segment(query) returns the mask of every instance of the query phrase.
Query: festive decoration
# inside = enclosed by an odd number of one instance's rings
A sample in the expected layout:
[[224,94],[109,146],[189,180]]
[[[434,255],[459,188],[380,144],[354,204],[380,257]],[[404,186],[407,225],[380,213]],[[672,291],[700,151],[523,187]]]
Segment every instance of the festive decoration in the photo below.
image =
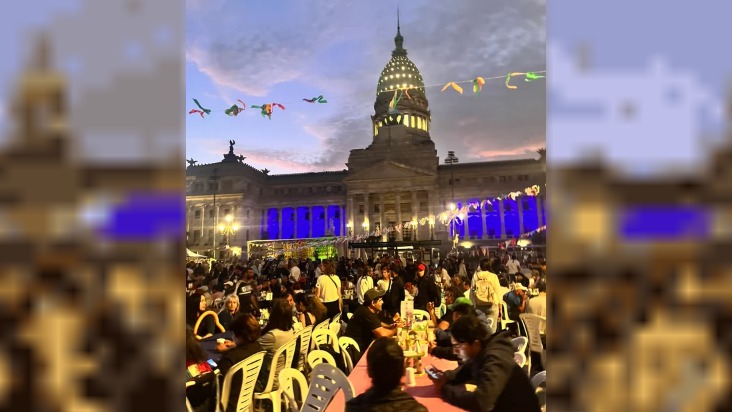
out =
[[538,79],[545,78],[545,76],[541,76],[537,74],[534,72],[527,72],[525,76],[525,80],[526,82],[530,82]]
[[511,85],[510,82],[512,76],[520,75],[524,73],[514,72],[513,72],[509,74],[506,77],[505,83],[507,88],[512,89],[517,89],[517,86]]
[[399,91],[400,90],[395,90],[394,95],[389,105],[388,113],[391,114],[400,114],[400,112],[397,108],[397,106],[400,101],[402,96],[398,95]]
[[231,106],[229,109],[225,110],[225,113],[230,116],[236,116],[240,113],[245,110],[246,105],[243,101],[239,100],[236,100],[242,104],[242,106],[240,107],[236,105]]
[[200,110],[194,109],[191,110],[187,113],[190,114],[196,114],[196,113],[200,114],[201,117],[204,118],[204,112]]
[[203,107],[202,106],[197,99],[194,98],[193,100],[195,104],[199,107],[199,109],[206,113],[208,115],[209,115],[211,114],[211,110]]
[[463,88],[459,86],[456,82],[450,82],[446,84],[445,84],[441,91],[444,92],[448,87],[452,87],[455,90],[461,94],[463,94]]
[[485,80],[481,77],[477,77],[477,78],[473,80],[473,90],[474,94],[479,94],[482,89],[483,85],[485,84]]
[[260,106],[253,105],[250,107],[261,109],[261,113],[262,117],[268,117],[271,121],[272,108],[272,104],[264,104]]
[[324,96],[320,95],[320,96],[312,98],[313,99],[301,99],[309,103],[327,103],[327,100],[324,99]]

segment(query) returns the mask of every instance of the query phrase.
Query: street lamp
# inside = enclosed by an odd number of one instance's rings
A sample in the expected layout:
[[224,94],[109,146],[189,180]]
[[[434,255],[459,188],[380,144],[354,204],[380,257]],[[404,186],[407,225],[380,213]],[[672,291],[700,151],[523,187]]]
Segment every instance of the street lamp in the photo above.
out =
[[224,219],[225,223],[219,224],[218,228],[222,235],[224,235],[226,240],[226,248],[229,249],[230,236],[234,234],[239,229],[239,225],[233,220],[233,216],[227,214]]
[[362,224],[363,230],[364,228],[364,233],[368,233],[369,225],[368,221],[364,221]]
[[351,221],[347,222],[346,227],[347,228],[348,236],[350,236],[352,235],[352,231],[353,225]]

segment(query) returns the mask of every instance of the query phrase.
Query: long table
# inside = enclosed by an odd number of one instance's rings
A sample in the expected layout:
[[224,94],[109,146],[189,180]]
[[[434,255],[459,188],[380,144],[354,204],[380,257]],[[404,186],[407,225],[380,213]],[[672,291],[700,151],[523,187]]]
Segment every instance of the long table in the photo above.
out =
[[[412,386],[403,386],[404,391],[412,395],[415,399],[429,410],[433,410],[443,412],[462,411],[462,409],[449,404],[440,398],[439,394],[436,391],[432,382],[425,373],[415,376],[416,385]],[[368,375],[367,368],[367,349],[349,376],[349,379],[354,386],[356,395],[364,393],[371,385],[371,380]],[[432,365],[438,369],[445,371],[457,368],[457,362],[440,359],[427,355],[421,360],[425,368]],[[338,391],[336,395],[327,408],[325,412],[341,412],[345,410],[345,399],[342,391]]]

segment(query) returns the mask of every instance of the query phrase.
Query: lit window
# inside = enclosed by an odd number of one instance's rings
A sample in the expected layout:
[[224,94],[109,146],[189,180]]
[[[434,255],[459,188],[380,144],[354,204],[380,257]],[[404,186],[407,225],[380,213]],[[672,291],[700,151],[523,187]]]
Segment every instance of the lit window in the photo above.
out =
[[415,128],[415,117],[411,117],[411,127],[414,128]]
[[402,86],[404,88],[406,88],[406,83],[403,83]]
[[390,89],[393,89],[395,87],[392,85],[390,85]]
[[402,117],[403,116],[399,115],[397,117],[397,124],[400,124],[401,122]]
[[407,114],[405,114],[404,117],[404,125],[409,126],[410,122],[409,124],[410,116]]
[[400,69],[405,70],[405,67],[403,66],[400,67],[402,68]]
[[422,129],[422,119],[423,118],[419,117],[417,119],[417,128]]
[[400,78],[400,74],[396,74],[396,78]]

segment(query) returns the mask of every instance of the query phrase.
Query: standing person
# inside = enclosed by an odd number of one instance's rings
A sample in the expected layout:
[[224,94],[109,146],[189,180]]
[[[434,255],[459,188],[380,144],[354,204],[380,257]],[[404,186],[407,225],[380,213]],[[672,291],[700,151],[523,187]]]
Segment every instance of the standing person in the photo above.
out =
[[253,313],[258,307],[256,296],[258,291],[257,286],[257,282],[254,276],[253,269],[248,269],[245,273],[243,279],[237,282],[235,288],[237,296],[238,295],[242,313]]
[[289,282],[294,284],[300,282],[301,271],[299,267],[295,264],[294,260],[289,260],[288,264],[289,274]]
[[373,279],[370,274],[363,266],[359,266],[356,270],[357,275],[356,290],[357,299],[359,304],[363,306],[364,300],[364,296],[365,292],[373,288],[374,284]]
[[506,264],[509,276],[512,277],[516,275],[520,270],[521,266],[520,262],[516,259],[516,255],[514,254],[513,254]]
[[403,280],[400,274],[398,265],[391,265],[390,268],[392,285],[391,286],[391,290],[389,294],[384,296],[385,306],[388,310],[391,317],[398,316],[401,311],[401,302],[405,300],[406,296],[405,285]]
[[470,290],[470,299],[475,308],[485,313],[488,318],[492,318],[495,326],[497,325],[499,312],[498,307],[501,301],[499,293],[500,285],[497,275],[489,271],[490,267],[490,263],[488,259],[482,259],[479,264],[479,270],[473,277],[472,284]]
[[[367,372],[372,382],[372,386],[364,393],[348,401],[345,408],[346,412],[387,412],[391,411],[410,412],[428,412],[427,408],[418,402],[410,395],[401,389],[401,381],[405,371],[405,360],[403,350],[394,339],[381,337],[375,340],[367,353]],[[393,367],[384,367],[384,365],[393,365]]]
[[457,275],[467,276],[467,271],[465,263],[465,259],[462,257],[461,256],[458,260],[458,271]]
[[468,313],[456,320],[451,328],[453,349],[464,363],[455,370],[445,372],[432,368],[432,373],[435,377],[430,376],[436,390],[445,401],[460,408],[472,411],[506,412],[511,411],[540,412],[539,401],[527,375],[513,359],[515,349],[507,331],[491,334],[484,324],[474,315]]
[[318,296],[320,300],[327,309],[328,311],[328,318],[332,319],[336,315],[342,312],[341,280],[335,275],[335,268],[332,261],[328,260],[323,263],[322,267],[323,273],[317,280],[314,295]]
[[437,290],[434,279],[430,276],[425,274],[426,266],[422,263],[420,263],[417,268],[417,282],[416,284],[418,293],[414,301],[414,309],[419,309],[427,311],[427,304],[431,301],[435,307],[439,307],[441,303],[440,299],[440,295]]

